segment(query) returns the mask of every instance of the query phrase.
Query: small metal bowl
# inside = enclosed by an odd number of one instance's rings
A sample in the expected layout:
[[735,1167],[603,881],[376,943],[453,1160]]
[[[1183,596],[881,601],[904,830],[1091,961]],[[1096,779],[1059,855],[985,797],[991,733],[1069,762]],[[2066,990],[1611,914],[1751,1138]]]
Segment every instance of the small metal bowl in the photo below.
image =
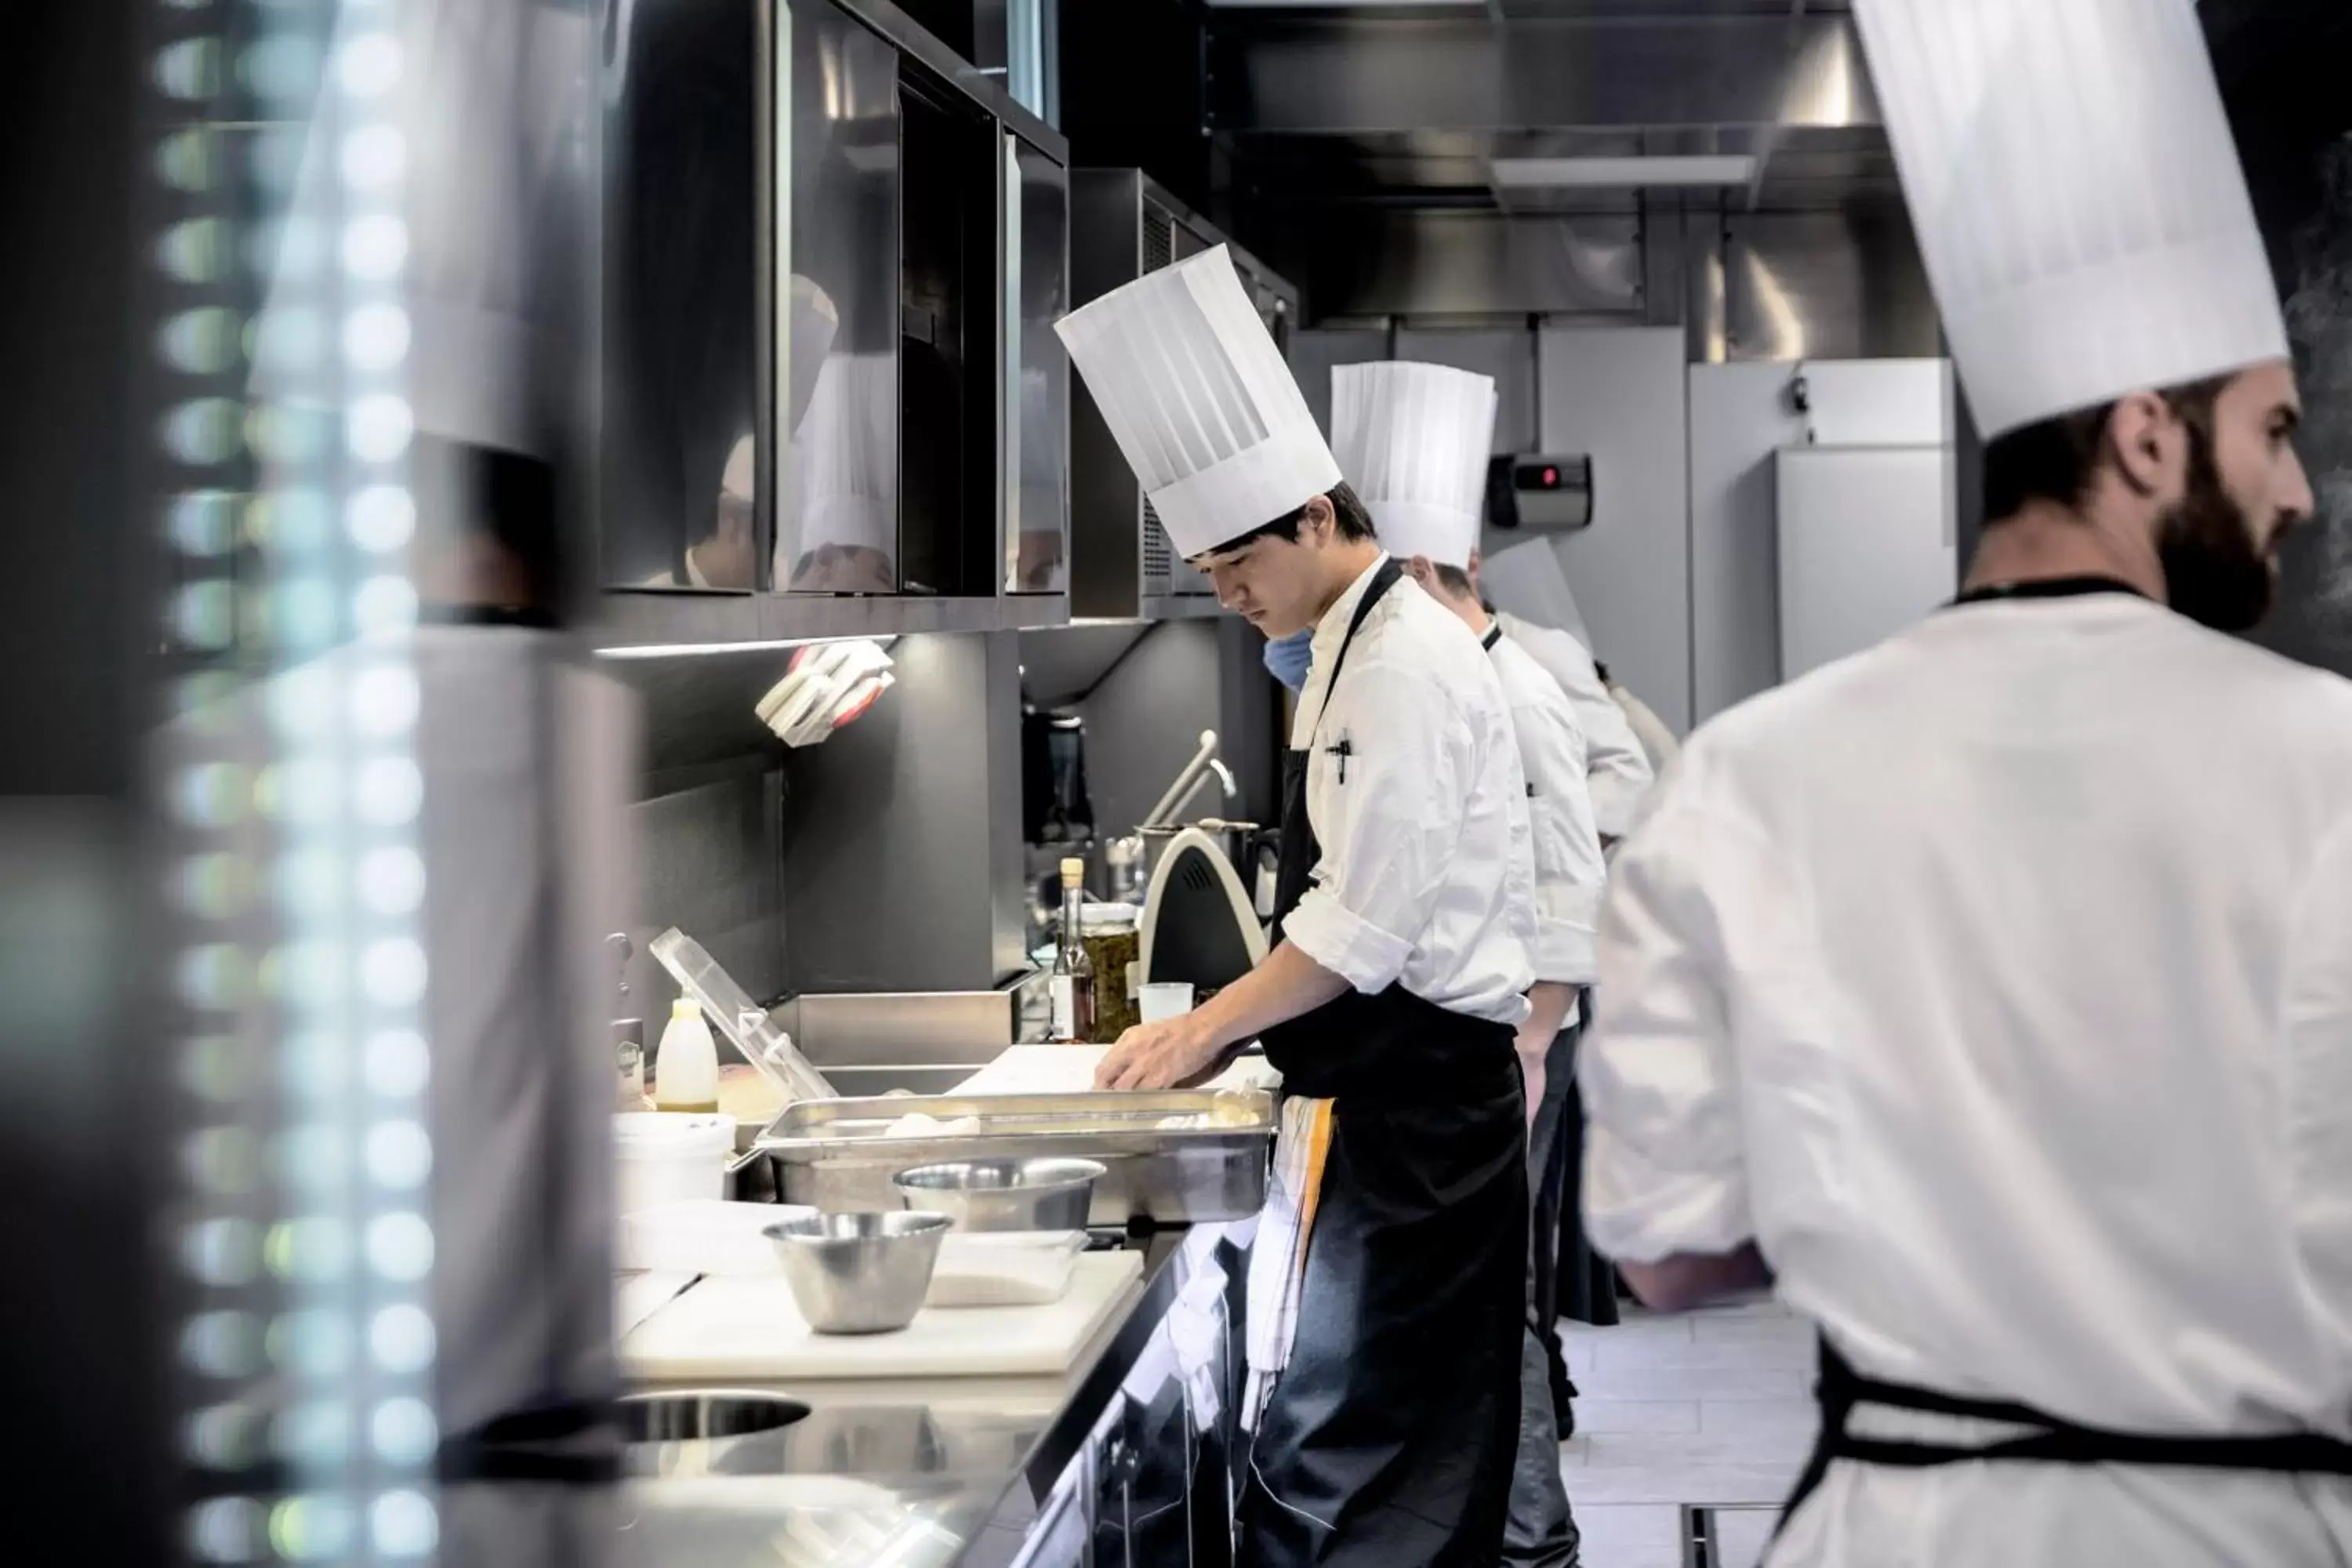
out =
[[762,1232],[773,1244],[797,1306],[814,1331],[831,1334],[870,1334],[903,1330],[918,1315],[928,1293],[941,1242],[951,1223],[947,1215],[921,1212],[854,1213],[808,1216],[768,1226]]
[[1073,1231],[1086,1228],[1095,1184],[1107,1169],[1097,1162],[1069,1158],[983,1160],[928,1165],[898,1172],[892,1182],[908,1206],[948,1215],[959,1228],[968,1231]]

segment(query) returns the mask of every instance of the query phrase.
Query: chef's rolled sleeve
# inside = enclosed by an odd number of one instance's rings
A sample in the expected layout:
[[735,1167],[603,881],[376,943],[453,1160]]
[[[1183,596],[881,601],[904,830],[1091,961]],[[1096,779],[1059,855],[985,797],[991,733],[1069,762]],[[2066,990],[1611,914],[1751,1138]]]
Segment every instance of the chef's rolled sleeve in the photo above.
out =
[[1590,1121],[1583,1193],[1588,1233],[1599,1251],[1623,1261],[1654,1262],[1677,1253],[1725,1253],[1755,1237],[1726,990],[1722,932],[1715,896],[1717,872],[1744,849],[1738,830],[1670,796],[1616,860],[1599,930],[1600,1006],[1598,1023],[1579,1053],[1578,1074]]
[[1353,989],[1367,994],[1376,994],[1398,980],[1412,952],[1412,942],[1376,926],[1347,908],[1338,898],[1318,888],[1308,892],[1284,922],[1284,936],[1321,966],[1346,980]]
[[1529,957],[1538,980],[1580,985],[1590,981],[1595,962],[1595,940],[1591,900],[1569,888],[1538,882],[1536,891],[1533,936],[1529,945]]
[[1454,712],[1452,699],[1440,683],[1422,673],[1391,664],[1379,686],[1384,699],[1378,713],[1339,733],[1327,725],[1322,744],[1346,743],[1343,758],[1318,752],[1309,764],[1328,771],[1328,804],[1314,825],[1322,853],[1309,890],[1284,922],[1284,935],[1309,957],[1363,994],[1376,994],[1400,980],[1418,938],[1430,928],[1453,868],[1450,863],[1462,837],[1465,782],[1476,773],[1472,728]]

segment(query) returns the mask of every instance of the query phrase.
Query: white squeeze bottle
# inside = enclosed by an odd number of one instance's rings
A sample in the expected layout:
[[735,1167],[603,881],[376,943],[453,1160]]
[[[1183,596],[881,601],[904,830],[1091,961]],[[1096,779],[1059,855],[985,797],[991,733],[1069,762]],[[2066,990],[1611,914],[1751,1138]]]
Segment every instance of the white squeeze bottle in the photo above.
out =
[[697,1002],[682,996],[674,1002],[671,1017],[661,1035],[656,1064],[655,1104],[659,1111],[712,1113],[718,1110],[718,1066],[715,1042]]

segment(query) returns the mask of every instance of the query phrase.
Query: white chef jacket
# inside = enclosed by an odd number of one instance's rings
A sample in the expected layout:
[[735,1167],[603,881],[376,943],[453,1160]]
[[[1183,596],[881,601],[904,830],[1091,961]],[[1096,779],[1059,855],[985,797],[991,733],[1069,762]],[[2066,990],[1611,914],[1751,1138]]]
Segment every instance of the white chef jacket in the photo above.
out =
[[[2020,1400],[2080,1424],[2152,1433],[2352,1432],[2352,685],[2211,633],[2141,598],[2104,595],[1968,605],[1726,714],[1695,736],[1655,811],[1617,857],[1600,928],[1603,1013],[1578,1063],[1591,1123],[1585,1190],[1588,1233],[1604,1254],[1640,1261],[1758,1241],[1789,1304],[1816,1320],[1863,1373],[1961,1394]],[[1971,1465],[1913,1471],[1838,1465],[1785,1535],[1776,1563],[1948,1565],[2338,1562],[2327,1542],[2352,1545],[2352,1486],[2213,1472]],[[1941,1418],[1876,1412],[1872,1431],[1948,1431]]]
[[1680,755],[1680,744],[1664,721],[1640,698],[1618,681],[1605,681],[1606,689],[1637,739],[1654,774],[1663,775]]
[[1505,635],[1488,649],[1508,705],[1528,794],[1536,906],[1535,931],[1531,957],[1537,980],[1580,986],[1592,984],[1596,976],[1593,928],[1607,874],[1588,788],[1586,742],[1570,703],[1559,685],[1526,651]]
[[1601,680],[1591,654],[1570,634],[1498,611],[1494,617],[1560,687],[1572,704],[1587,742],[1589,784],[1597,828],[1602,836],[1617,839],[1630,833],[1656,776],[1643,747]]
[[1367,616],[1349,650],[1336,690],[1329,677],[1377,564],[1357,579],[1322,617],[1312,638],[1313,668],[1298,701],[1290,746],[1307,750],[1307,813],[1321,850],[1310,889],[1284,922],[1284,935],[1319,964],[1369,995],[1394,984],[1448,1011],[1514,1026],[1527,1017],[1535,904],[1527,792],[1499,676],[1469,628],[1407,579],[1394,584]]

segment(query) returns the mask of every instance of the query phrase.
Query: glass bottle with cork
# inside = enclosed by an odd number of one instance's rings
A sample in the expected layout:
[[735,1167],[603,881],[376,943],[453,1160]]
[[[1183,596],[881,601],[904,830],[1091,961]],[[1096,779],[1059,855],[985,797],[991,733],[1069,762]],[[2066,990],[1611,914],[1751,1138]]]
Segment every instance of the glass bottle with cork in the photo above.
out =
[[1076,858],[1063,858],[1060,867],[1063,894],[1059,938],[1050,984],[1052,1005],[1051,1039],[1056,1043],[1086,1043],[1094,1039],[1096,1015],[1096,979],[1092,960],[1084,942],[1083,918],[1085,861]]

